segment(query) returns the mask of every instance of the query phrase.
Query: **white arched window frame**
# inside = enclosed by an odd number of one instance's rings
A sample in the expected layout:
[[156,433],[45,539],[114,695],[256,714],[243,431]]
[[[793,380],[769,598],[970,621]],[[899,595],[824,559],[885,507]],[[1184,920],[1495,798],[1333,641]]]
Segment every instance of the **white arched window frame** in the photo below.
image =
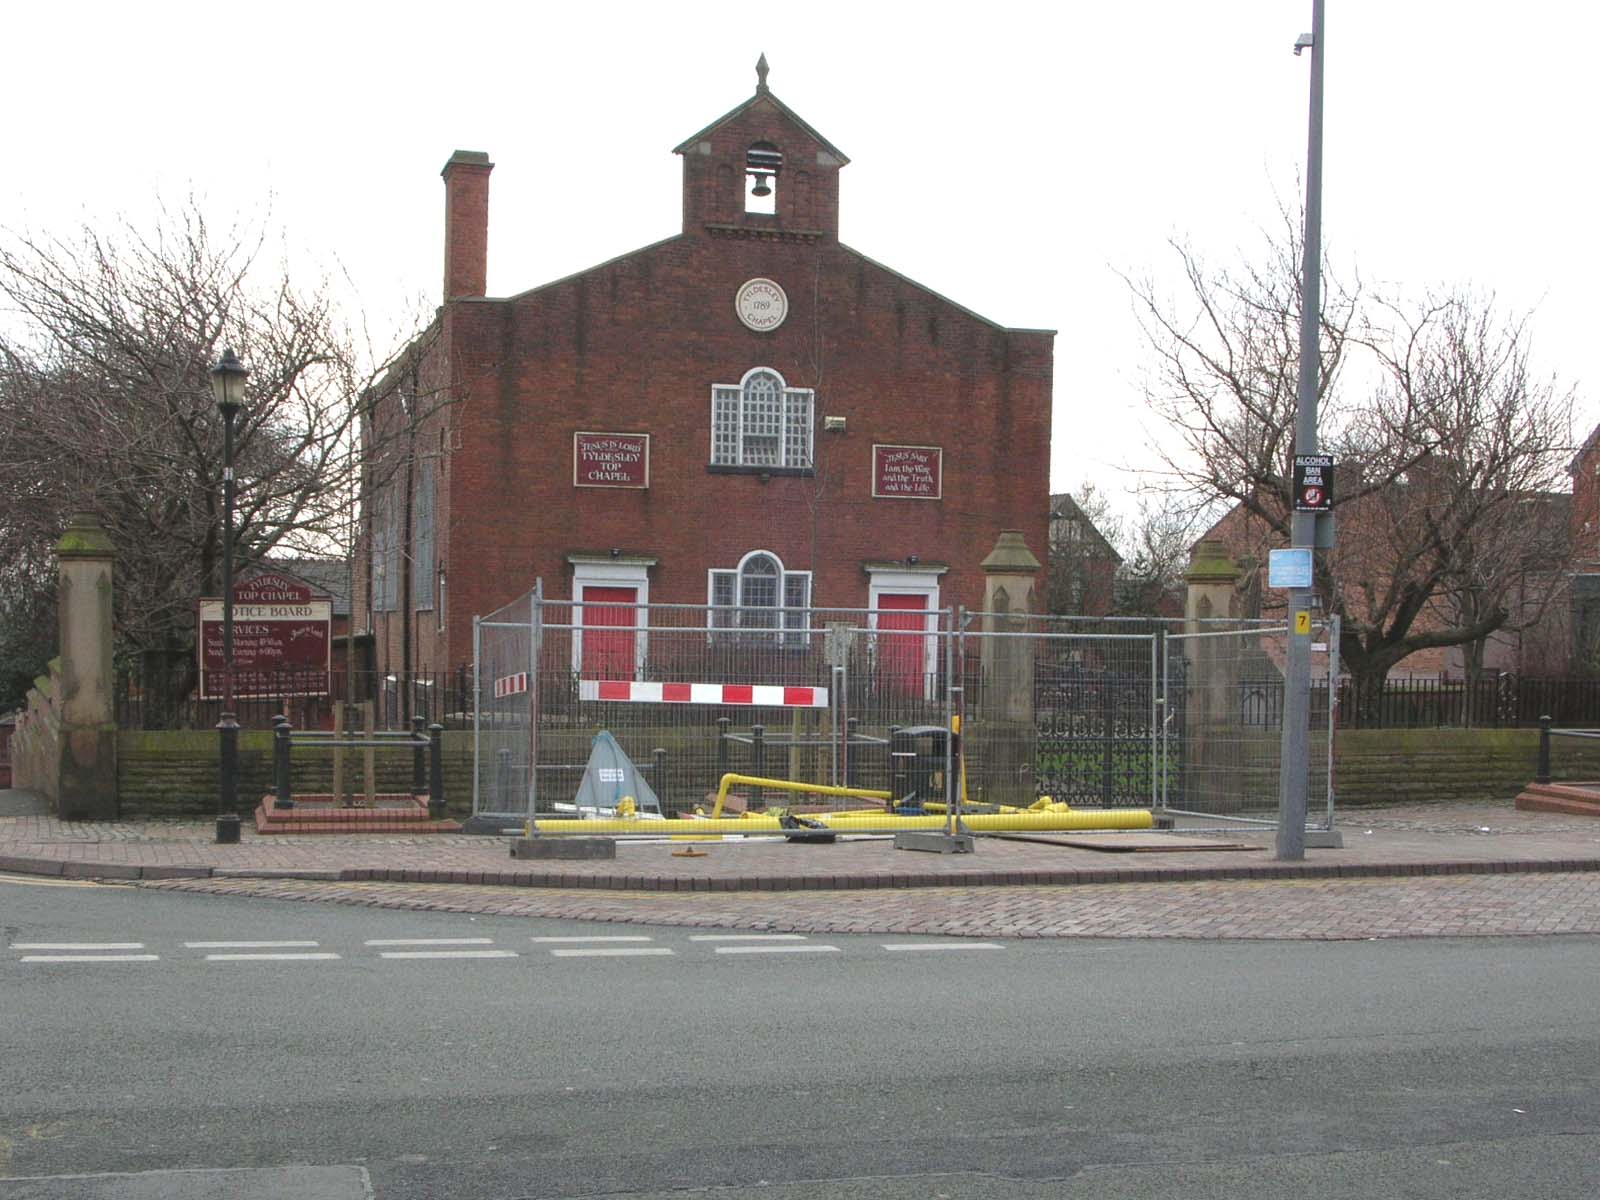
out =
[[812,572],[786,570],[780,558],[769,550],[753,550],[742,557],[735,568],[708,571],[708,628],[714,638],[720,635],[773,640],[784,647],[803,648],[809,643]]
[[769,367],[756,367],[745,373],[739,384],[713,384],[712,411],[711,465],[715,466],[783,470],[809,470],[812,466],[814,390],[788,387],[781,374]]

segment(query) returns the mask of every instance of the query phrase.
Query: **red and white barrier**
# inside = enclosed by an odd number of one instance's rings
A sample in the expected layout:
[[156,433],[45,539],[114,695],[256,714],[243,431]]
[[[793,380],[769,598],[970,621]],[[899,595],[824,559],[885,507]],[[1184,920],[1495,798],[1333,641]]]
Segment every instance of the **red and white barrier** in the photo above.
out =
[[762,707],[828,707],[828,689],[805,686],[615,681],[579,679],[579,699],[589,701],[618,701],[640,703],[661,703],[735,705]]
[[528,672],[521,672],[498,678],[494,680],[494,698],[499,699],[516,694],[525,693],[528,689]]

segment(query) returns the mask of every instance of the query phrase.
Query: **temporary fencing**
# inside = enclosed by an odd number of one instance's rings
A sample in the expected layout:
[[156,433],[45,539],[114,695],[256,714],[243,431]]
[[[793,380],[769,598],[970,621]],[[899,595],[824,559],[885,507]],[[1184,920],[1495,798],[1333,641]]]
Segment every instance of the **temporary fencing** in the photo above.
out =
[[[1276,706],[1257,703],[1253,670],[1270,667],[1284,627],[1257,624],[1175,634],[1169,622],[1083,620],[951,610],[760,608],[551,600],[538,588],[476,623],[474,817],[491,826],[520,827],[530,818],[610,818],[614,810],[578,800],[596,734],[607,731],[658,799],[662,815],[713,814],[724,775],[744,777],[721,798],[722,816],[782,808],[791,832],[824,815],[861,813],[855,833],[893,826],[886,815],[955,817],[1005,806],[1026,808],[1045,798],[1081,809],[1139,808],[1183,813],[1191,824],[1267,816],[1276,809]],[[789,790],[778,783],[823,786],[831,793]]]

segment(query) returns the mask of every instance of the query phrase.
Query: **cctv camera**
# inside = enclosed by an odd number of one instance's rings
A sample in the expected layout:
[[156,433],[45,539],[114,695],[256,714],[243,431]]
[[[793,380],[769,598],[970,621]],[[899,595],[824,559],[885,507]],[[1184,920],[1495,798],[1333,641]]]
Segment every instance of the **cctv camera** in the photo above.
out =
[[1294,53],[1297,57],[1301,55],[1302,50],[1314,46],[1313,36],[1308,33],[1299,35],[1294,45]]

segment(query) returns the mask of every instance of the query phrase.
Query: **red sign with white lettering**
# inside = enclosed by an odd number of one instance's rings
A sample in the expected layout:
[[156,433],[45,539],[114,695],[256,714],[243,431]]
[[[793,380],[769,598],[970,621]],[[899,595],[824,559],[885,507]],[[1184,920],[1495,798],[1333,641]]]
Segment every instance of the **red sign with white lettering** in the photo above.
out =
[[[265,573],[236,584],[233,590],[233,693],[236,698],[329,694],[331,659],[331,599],[313,597],[310,587],[281,575]],[[215,598],[201,600],[199,616],[200,692],[202,699],[222,699],[225,671],[223,602]]]
[[874,444],[873,449],[873,496],[884,498],[940,499],[942,495],[942,447],[905,446]]

